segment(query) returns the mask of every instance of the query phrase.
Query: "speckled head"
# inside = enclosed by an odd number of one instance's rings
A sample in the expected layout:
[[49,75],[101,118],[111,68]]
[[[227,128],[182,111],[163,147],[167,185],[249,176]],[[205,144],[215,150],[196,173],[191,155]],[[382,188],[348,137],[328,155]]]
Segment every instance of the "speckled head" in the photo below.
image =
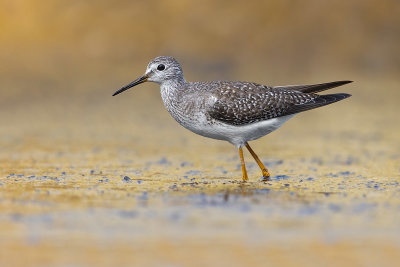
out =
[[159,56],[152,60],[148,65],[145,74],[117,91],[112,95],[114,96],[128,89],[147,81],[155,82],[159,84],[170,81],[184,82],[183,72],[181,67],[177,60],[172,57],[168,56]]
[[183,72],[181,67],[177,60],[172,57],[168,56],[161,56],[154,59],[148,64],[145,75],[148,75],[148,81],[156,82],[160,84],[166,80],[177,79],[183,79]]

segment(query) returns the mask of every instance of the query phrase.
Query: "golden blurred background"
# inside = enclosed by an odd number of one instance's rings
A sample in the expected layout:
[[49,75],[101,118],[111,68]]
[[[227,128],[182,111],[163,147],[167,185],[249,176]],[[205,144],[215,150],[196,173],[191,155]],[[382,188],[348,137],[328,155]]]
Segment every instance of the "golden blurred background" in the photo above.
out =
[[[123,264],[187,266],[195,264],[192,258],[199,254],[199,267],[215,262],[220,266],[261,265],[269,260],[279,265],[305,264],[344,265],[348,263],[397,265],[399,235],[398,220],[399,194],[400,124],[398,105],[400,97],[400,6],[399,0],[309,1],[286,0],[256,1],[162,1],[0,0],[0,265],[63,264],[99,265]],[[300,115],[269,136],[254,142],[254,149],[272,169],[273,181],[267,185],[255,181],[258,171],[247,157],[251,177],[248,187],[234,183],[241,176],[235,149],[229,144],[196,136],[177,125],[163,107],[157,84],[145,84],[115,97],[111,96],[116,90],[141,75],[152,58],[162,55],[174,56],[181,64],[187,81],[216,80],[240,80],[272,85],[320,83],[338,80],[352,80],[356,82],[330,91],[351,93],[352,97],[342,102]],[[198,208],[197,198],[208,203]],[[124,183],[126,174],[134,183]],[[218,202],[228,206],[220,211]]]
[[[148,62],[158,55],[172,55],[182,63],[187,80],[243,80],[272,85],[315,83],[337,80],[355,80],[351,88],[337,89],[356,95],[351,101],[369,107],[370,111],[383,108],[393,115],[397,105],[400,65],[399,3],[395,0],[317,1],[253,1],[246,3],[239,1],[205,1],[198,3],[191,1],[79,1],[45,0],[41,1],[1,0],[0,19],[0,108],[2,117],[17,128],[28,122],[40,120],[40,116],[55,123],[64,120],[95,120],[104,115],[108,121],[121,120],[126,115],[125,123],[135,111],[141,117],[148,115],[148,110],[129,109],[128,105],[155,104],[152,108],[156,114],[164,112],[156,85],[146,85],[117,98],[111,98],[110,94],[143,73]],[[157,124],[161,118],[150,116],[148,123]]]
[[157,55],[172,55],[182,62],[188,80],[213,79],[247,79],[273,83],[290,83],[319,81],[323,78],[338,79],[366,78],[388,80],[397,78],[400,69],[399,38],[400,6],[396,0],[316,1],[252,1],[245,4],[241,1],[205,1],[198,3],[191,1],[128,1],[124,0],[108,1],[42,1],[2,0],[0,14],[0,45],[2,93],[14,97],[30,94],[45,94],[49,96],[77,90],[105,93],[107,89],[98,85],[118,85],[128,78],[133,78],[143,71],[148,61]]

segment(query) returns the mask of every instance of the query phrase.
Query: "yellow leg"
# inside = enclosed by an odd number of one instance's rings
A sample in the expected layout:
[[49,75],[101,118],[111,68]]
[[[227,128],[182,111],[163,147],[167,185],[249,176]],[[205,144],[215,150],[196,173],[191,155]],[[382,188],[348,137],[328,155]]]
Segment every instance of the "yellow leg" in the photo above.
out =
[[245,164],[243,153],[242,147],[239,147],[239,152],[241,163],[242,170],[243,176],[243,180],[244,182],[248,180],[248,177],[246,169]]
[[253,150],[252,149],[246,141],[245,145],[246,147],[249,151],[257,163],[260,168],[262,172],[263,178],[263,180],[268,180],[269,176],[270,178],[270,172],[269,174],[268,170],[260,160]]

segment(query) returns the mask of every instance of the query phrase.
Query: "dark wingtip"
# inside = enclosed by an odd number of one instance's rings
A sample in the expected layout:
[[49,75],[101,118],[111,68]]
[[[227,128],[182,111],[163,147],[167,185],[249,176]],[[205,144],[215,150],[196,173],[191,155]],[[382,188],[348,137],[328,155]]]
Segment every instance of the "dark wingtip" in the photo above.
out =
[[347,98],[351,96],[351,94],[345,93],[337,93],[335,94],[321,95],[320,94],[319,99],[322,99],[328,102],[325,104],[328,104],[336,102]]
[[317,93],[323,91],[340,86],[350,83],[354,82],[349,80],[348,80],[345,80],[341,81],[337,81],[325,83],[316,84],[304,85],[296,85],[280,86],[276,86],[276,88],[280,88],[282,89],[299,91],[303,93]]
[[[354,81],[346,80],[342,80],[344,81],[338,81],[327,83],[326,82],[327,88],[331,88],[340,86],[351,83]],[[323,85],[325,84],[320,84]]]
[[337,94],[333,94],[335,95],[340,99],[338,100],[342,100],[352,96],[351,94],[345,93],[339,93]]
[[346,98],[353,96],[351,94],[343,93],[345,99]]
[[337,83],[341,85],[348,84],[348,83],[352,83],[354,81],[347,80],[343,80],[345,81],[338,81]]

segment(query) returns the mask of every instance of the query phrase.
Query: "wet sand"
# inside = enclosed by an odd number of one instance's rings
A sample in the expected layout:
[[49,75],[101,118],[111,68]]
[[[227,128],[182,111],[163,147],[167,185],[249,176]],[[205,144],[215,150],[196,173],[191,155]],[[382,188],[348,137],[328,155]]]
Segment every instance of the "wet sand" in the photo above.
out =
[[236,149],[230,144],[197,136],[187,131],[173,121],[163,107],[155,84],[113,99],[109,94],[61,96],[53,99],[37,99],[8,102],[0,107],[3,123],[0,134],[0,266],[46,265],[51,266],[121,265],[152,266],[203,266],[211,264],[221,266],[260,266],[268,263],[280,265],[375,266],[395,266],[400,260],[400,128],[396,100],[399,96],[396,83],[384,87],[394,96],[390,99],[376,96],[374,92],[380,83],[351,84],[331,92],[352,92],[353,97],[331,106],[297,115],[279,130],[250,144],[271,171],[272,179],[266,183],[258,181],[261,173],[249,154],[245,152],[250,181],[241,184],[240,162]]

